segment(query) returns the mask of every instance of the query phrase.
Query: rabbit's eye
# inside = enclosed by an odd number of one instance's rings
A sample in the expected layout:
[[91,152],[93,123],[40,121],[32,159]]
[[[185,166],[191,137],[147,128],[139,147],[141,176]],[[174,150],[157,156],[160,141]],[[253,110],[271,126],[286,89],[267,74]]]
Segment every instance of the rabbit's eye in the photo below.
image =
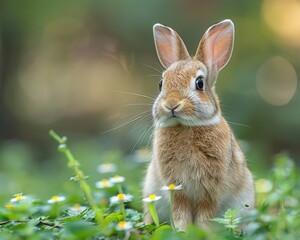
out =
[[196,86],[196,87],[198,90],[203,91],[204,89],[204,87],[203,76],[198,76],[200,77],[197,77],[195,82]]
[[159,90],[161,91],[163,81],[164,80],[160,79],[159,84]]

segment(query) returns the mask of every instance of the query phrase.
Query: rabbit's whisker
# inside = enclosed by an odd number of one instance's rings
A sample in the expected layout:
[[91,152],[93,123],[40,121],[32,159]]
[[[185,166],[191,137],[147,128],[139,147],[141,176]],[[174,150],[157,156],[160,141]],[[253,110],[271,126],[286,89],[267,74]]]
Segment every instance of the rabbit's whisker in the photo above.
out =
[[162,74],[162,71],[150,65],[149,65],[142,63],[141,64],[154,70],[161,74]]
[[[141,114],[140,111],[141,110],[135,110],[137,111],[133,111],[133,112],[122,115],[119,119],[120,120],[126,119],[127,117],[132,118],[133,118]],[[150,110],[148,110],[143,113],[145,113],[149,111],[150,113]],[[130,120],[129,118],[128,120]]]
[[161,65],[156,61],[154,61],[154,64],[159,68],[162,73],[164,70],[162,66],[163,65]]
[[160,78],[161,76],[162,75],[158,75],[154,74],[155,75],[147,75],[147,77],[153,77]]
[[138,106],[152,106],[152,104],[150,103],[138,103],[134,104],[127,104],[120,107],[123,107]]
[[116,93],[127,94],[136,96],[143,97],[149,99],[154,100],[154,98],[146,95],[135,93],[123,91],[115,91]]
[[150,121],[146,126],[146,128],[137,141],[132,148],[130,155],[132,154],[138,144],[142,142],[145,137],[149,132],[149,130],[153,129],[150,127],[151,128],[147,128],[150,124]]
[[148,110],[148,111],[143,112],[128,120],[127,122],[120,125],[109,130],[105,131],[99,134],[101,134],[101,135],[115,130],[127,125],[130,123],[131,123],[143,117],[144,117],[145,114],[151,111],[152,110]]
[[151,114],[150,112],[149,114],[147,114],[141,118],[136,122],[134,123],[133,128],[129,133],[132,133],[133,132],[143,124],[144,123],[141,123],[143,120],[152,115]]
[[150,127],[152,131],[150,137],[149,138],[146,146],[149,146],[150,145],[150,141],[152,141],[154,136],[154,131],[153,130],[155,126],[154,125],[153,123],[151,127]]
[[227,120],[228,123],[239,126],[250,128],[250,126],[238,123],[229,121]]

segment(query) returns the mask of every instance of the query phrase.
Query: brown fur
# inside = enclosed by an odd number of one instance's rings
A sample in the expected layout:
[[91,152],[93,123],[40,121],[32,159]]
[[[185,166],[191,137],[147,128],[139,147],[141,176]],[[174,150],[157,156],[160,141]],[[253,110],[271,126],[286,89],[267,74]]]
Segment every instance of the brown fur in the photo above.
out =
[[[219,71],[227,62],[232,50],[227,48],[222,53],[222,47],[229,47],[233,42],[228,27],[228,22],[224,21],[208,30],[201,41],[198,51],[206,51],[201,54],[197,52],[195,57],[181,59],[179,52],[172,53],[172,61],[164,73],[162,91],[153,106],[153,115],[158,124],[155,128],[153,146],[153,157],[147,172],[144,188],[144,198],[153,193],[162,195],[164,199],[155,203],[161,221],[169,221],[169,196],[167,192],[161,191],[161,186],[172,184],[182,184],[183,190],[175,191],[173,211],[175,224],[180,230],[184,230],[187,224],[194,223],[203,228],[209,228],[209,219],[221,215],[229,208],[243,208],[245,203],[254,208],[255,196],[252,175],[248,169],[244,156],[231,130],[226,121],[221,115],[220,104],[214,89],[215,78]],[[209,39],[215,35],[220,36],[224,40],[220,49],[215,50],[211,53],[205,43],[211,41],[215,44],[215,39]],[[200,91],[196,90],[193,82],[199,72],[204,76],[206,89]],[[182,41],[174,30],[165,31],[171,33],[177,40],[181,47],[176,49],[185,49]],[[147,209],[147,204],[144,204],[145,222],[152,222]],[[200,59],[204,62],[199,61],[199,56],[206,57],[210,54],[220,54],[212,58],[215,62],[209,59]],[[168,55],[156,48],[161,59],[167,59]],[[170,121],[166,126],[160,124],[162,123]],[[158,40],[155,45],[159,46],[160,42]],[[212,68],[215,75],[211,76]],[[215,46],[208,43],[211,48]]]

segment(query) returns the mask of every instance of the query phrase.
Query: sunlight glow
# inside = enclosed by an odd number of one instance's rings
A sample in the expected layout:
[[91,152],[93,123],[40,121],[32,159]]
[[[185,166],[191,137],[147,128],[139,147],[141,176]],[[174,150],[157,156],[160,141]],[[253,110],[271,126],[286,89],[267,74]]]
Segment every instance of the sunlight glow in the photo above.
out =
[[300,47],[300,1],[296,0],[264,0],[262,7],[262,12],[263,18],[270,29],[282,40],[283,40],[284,44],[294,47]]
[[296,72],[293,66],[285,59],[281,57],[277,56],[270,59],[264,62],[260,67],[257,72],[256,79],[256,84],[257,90],[261,97],[268,103],[272,105],[279,106],[285,105],[291,100],[294,95],[296,91],[297,85],[297,77]]

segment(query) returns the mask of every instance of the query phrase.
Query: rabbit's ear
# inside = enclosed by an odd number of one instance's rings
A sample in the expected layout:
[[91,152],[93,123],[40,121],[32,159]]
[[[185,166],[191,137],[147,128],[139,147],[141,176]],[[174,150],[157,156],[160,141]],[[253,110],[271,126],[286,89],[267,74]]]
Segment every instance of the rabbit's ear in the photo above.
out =
[[171,64],[179,60],[183,60],[189,58],[189,54],[184,43],[178,34],[172,29],[163,25],[159,24],[155,24],[153,27],[153,32],[155,44],[156,49],[158,57],[161,63],[164,68],[168,68]]
[[231,56],[233,48],[234,42],[234,23],[230,20],[225,20],[210,27],[206,32],[202,38],[200,42],[195,56],[197,60],[201,61],[207,66],[209,74],[209,82],[213,85],[220,70],[227,64]]

